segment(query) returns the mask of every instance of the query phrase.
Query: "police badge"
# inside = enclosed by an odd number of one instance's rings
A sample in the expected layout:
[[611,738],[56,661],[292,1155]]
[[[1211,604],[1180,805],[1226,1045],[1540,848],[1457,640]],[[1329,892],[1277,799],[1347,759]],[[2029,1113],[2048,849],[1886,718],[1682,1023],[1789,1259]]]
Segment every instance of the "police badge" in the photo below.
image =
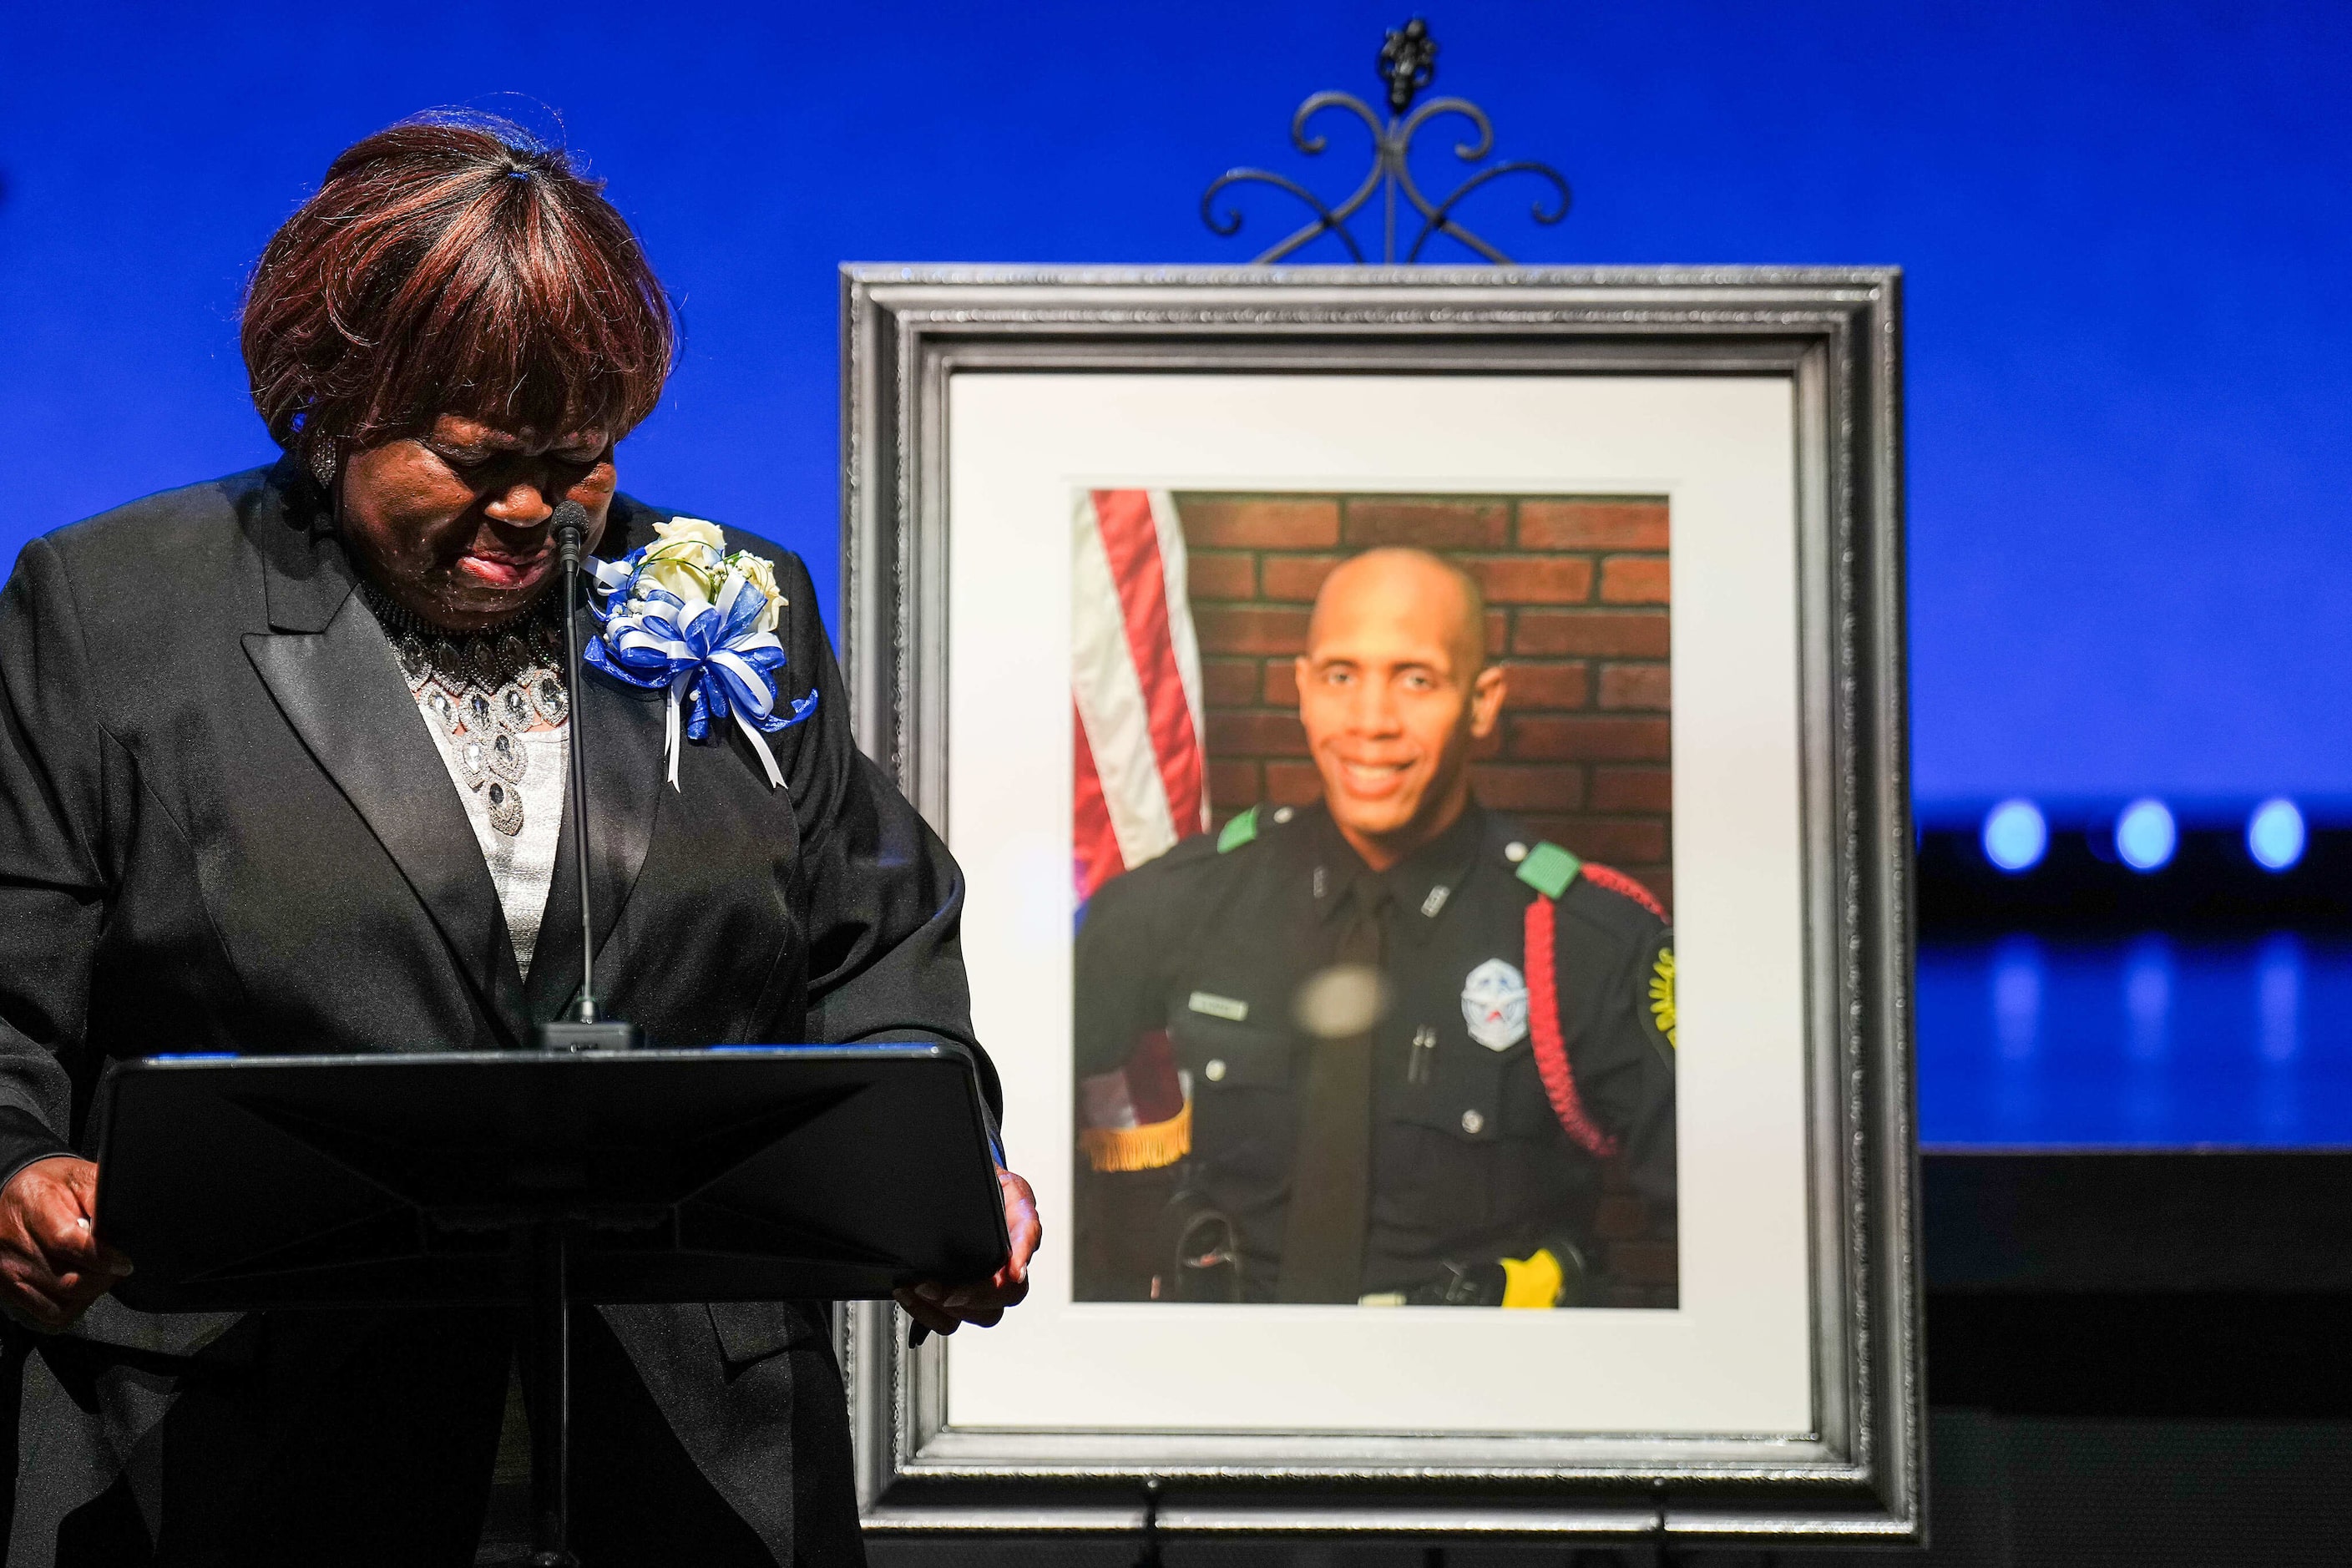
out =
[[1461,998],[1464,1016],[1471,1038],[1480,1045],[1497,1052],[1510,1048],[1528,1036],[1528,991],[1521,971],[1501,959],[1491,959],[1475,967],[1466,978]]

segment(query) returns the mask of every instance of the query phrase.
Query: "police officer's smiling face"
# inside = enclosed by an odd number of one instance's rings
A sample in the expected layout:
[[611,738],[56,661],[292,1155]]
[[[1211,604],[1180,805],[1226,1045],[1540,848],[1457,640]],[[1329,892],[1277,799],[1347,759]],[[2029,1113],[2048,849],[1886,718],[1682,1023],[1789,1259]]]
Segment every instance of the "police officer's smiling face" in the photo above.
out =
[[1453,825],[1468,802],[1468,764],[1475,743],[1494,731],[1504,701],[1504,672],[1484,665],[1484,611],[1472,587],[1435,558],[1416,551],[1380,550],[1357,557],[1332,573],[1317,601],[1307,651],[1297,661],[1300,714],[1328,809],[1343,836],[1375,869],[1384,869]]

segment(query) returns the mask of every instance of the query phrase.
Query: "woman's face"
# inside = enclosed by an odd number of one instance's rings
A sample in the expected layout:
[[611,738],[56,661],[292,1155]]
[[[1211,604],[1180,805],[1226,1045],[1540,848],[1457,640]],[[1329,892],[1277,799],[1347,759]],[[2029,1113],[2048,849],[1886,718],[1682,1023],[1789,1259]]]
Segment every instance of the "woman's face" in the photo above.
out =
[[343,537],[372,578],[397,604],[442,628],[464,633],[492,625],[526,608],[558,569],[558,550],[549,524],[556,503],[569,498],[589,514],[586,547],[593,552],[602,535],[616,483],[610,437],[595,430],[549,437],[499,428],[473,419],[446,414],[423,436],[394,440],[352,454],[343,468],[341,516]]

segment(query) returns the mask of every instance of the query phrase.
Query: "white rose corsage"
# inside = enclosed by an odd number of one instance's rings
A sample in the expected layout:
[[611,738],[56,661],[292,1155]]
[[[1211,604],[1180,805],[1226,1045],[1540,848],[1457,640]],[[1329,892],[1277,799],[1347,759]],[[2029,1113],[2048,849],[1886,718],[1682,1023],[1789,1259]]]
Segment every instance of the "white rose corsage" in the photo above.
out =
[[728,554],[720,528],[702,520],[678,518],[654,525],[656,540],[614,563],[590,559],[592,611],[604,627],[583,655],[590,666],[635,688],[667,690],[667,780],[677,788],[680,741],[713,739],[713,722],[733,718],[758,752],[772,788],[784,782],[764,737],[806,720],[817,705],[815,690],[781,708],[776,674],[787,661],[775,630],[783,606],[771,561],[742,552]]

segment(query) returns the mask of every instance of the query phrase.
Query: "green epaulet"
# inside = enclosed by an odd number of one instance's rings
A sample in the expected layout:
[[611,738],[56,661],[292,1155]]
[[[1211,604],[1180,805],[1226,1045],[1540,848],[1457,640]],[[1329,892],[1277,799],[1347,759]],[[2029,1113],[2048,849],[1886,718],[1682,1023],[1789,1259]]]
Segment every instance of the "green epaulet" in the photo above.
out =
[[1558,900],[1579,875],[1582,863],[1573,853],[1548,841],[1539,841],[1530,848],[1517,868],[1516,877],[1549,898]]
[[1226,853],[1252,842],[1258,834],[1258,807],[1254,805],[1233,817],[1220,832],[1216,847],[1219,854]]

